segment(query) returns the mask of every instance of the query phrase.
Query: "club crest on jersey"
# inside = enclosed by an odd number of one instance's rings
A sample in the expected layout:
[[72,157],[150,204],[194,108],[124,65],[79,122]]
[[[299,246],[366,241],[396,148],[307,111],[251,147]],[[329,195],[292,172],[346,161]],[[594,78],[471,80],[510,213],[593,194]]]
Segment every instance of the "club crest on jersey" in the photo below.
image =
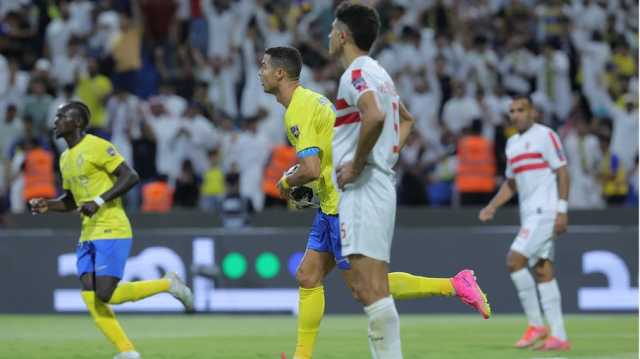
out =
[[352,84],[358,92],[361,92],[368,88],[365,80],[360,69],[356,70],[352,70]]
[[290,130],[292,134],[295,138],[298,138],[300,133],[299,129],[297,125],[290,127]]
[[107,150],[107,153],[112,157],[116,155],[115,149],[113,147],[109,147]]

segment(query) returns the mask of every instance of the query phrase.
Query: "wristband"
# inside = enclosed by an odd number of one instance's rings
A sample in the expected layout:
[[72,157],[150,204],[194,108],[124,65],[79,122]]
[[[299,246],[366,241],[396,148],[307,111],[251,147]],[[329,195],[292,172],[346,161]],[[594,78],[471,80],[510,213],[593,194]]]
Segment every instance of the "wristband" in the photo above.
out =
[[565,200],[560,199],[557,204],[557,212],[560,213],[567,213],[568,209],[568,202]]
[[282,188],[286,190],[290,189],[290,186],[287,181],[287,177],[285,176],[283,176],[280,181],[281,183]]
[[105,204],[104,198],[103,200],[101,196],[97,196],[92,200],[100,207]]

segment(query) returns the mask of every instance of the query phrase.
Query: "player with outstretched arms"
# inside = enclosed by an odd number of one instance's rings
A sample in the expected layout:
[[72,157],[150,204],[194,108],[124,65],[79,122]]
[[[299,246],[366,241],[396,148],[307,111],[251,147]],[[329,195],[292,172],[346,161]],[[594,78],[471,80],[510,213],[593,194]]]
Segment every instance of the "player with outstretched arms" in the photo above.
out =
[[64,193],[57,199],[33,198],[29,202],[32,213],[43,214],[50,211],[61,212],[77,211],[82,218],[82,229],[76,251],[77,259],[77,273],[82,285],[82,298],[96,324],[109,341],[113,343],[119,352],[114,359],[133,359],[141,358],[117,320],[110,305],[141,300],[159,293],[168,292],[181,302],[188,311],[193,308],[193,297],[191,291],[175,273],[168,273],[163,279],[120,283],[132,243],[132,231],[120,197],[130,190],[138,181],[138,176],[110,142],[85,132],[90,119],[90,111],[82,102],[73,101],[60,106],[56,113],[54,132],[56,138],[63,138],[69,147],[60,156],[60,165]]
[[[343,2],[336,10],[330,38],[329,53],[344,71],[341,77],[335,106],[337,111],[333,142],[333,163],[336,173],[336,181],[340,191],[340,223],[342,254],[347,257],[351,268],[349,284],[355,297],[360,301],[368,318],[369,344],[372,357],[377,359],[402,358],[399,317],[393,299],[405,299],[404,292],[420,293],[422,288],[429,287],[435,278],[418,277],[405,273],[388,273],[396,212],[395,173],[393,168],[415,121],[400,100],[391,77],[368,53],[378,36],[380,21],[376,10],[367,6]],[[441,294],[450,295],[457,294],[466,303],[472,306],[487,319],[491,313],[485,296],[478,286],[471,270],[464,270],[455,277]]]
[[[490,203],[479,212],[479,219],[484,222],[491,220],[498,208],[509,201],[517,192],[519,197],[521,228],[512,244],[507,256],[507,266],[528,320],[528,327],[521,339],[515,345],[519,348],[527,348],[546,338],[536,349],[545,350],[569,350],[570,346],[565,330],[561,306],[561,296],[557,282],[554,276],[554,243],[556,235],[566,232],[568,222],[567,209],[567,201],[569,190],[569,177],[565,155],[557,135],[553,130],[543,125],[535,123],[536,112],[529,97],[517,96],[512,101],[509,112],[510,117],[519,133],[509,138],[506,147],[507,166],[506,171],[506,180]],[[544,325],[540,308],[540,303],[551,329],[550,333]],[[529,267],[533,270],[535,278],[530,274]],[[536,291],[536,281],[540,299]]]
[[[262,60],[259,75],[265,92],[273,94],[286,109],[284,121],[288,138],[295,148],[298,155],[298,164],[291,170],[284,174],[278,184],[283,196],[294,200],[297,205],[307,206],[313,204],[309,197],[302,200],[295,193],[308,186],[314,187],[319,201],[319,208],[310,231],[305,254],[297,270],[296,276],[299,286],[298,334],[294,359],[311,359],[324,309],[325,300],[323,280],[337,265],[350,287],[355,288],[357,281],[353,276],[350,262],[342,253],[338,211],[339,195],[333,179],[332,142],[336,118],[332,104],[323,96],[300,86],[299,78],[302,61],[297,49],[289,47],[274,47],[266,50]],[[434,278],[418,276],[400,272],[390,273],[388,279],[392,294],[396,299],[408,299],[435,296],[456,296],[479,311],[486,319],[490,314],[490,309],[470,270],[463,270],[452,278]],[[353,293],[361,293],[355,289]]]

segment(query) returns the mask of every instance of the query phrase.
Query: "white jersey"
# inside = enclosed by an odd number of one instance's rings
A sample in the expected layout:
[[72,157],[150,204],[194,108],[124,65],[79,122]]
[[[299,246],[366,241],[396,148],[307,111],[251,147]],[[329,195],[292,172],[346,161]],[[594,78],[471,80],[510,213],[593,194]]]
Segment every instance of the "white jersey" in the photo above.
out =
[[388,174],[394,174],[393,167],[397,162],[399,150],[399,97],[391,78],[378,62],[368,56],[362,56],[355,59],[340,78],[338,93],[336,103],[336,117],[333,142],[333,164],[335,168],[344,163],[353,159],[355,155],[361,126],[360,115],[357,105],[360,98],[366,92],[373,91],[385,116],[383,128],[379,137],[367,160],[367,165],[371,165]]
[[517,134],[509,138],[506,147],[507,164],[506,169],[506,178],[515,179],[519,196],[520,212],[523,221],[531,215],[542,214],[555,215],[558,201],[558,193],[555,170],[567,164],[561,143],[553,130],[540,124],[535,124],[522,134]]

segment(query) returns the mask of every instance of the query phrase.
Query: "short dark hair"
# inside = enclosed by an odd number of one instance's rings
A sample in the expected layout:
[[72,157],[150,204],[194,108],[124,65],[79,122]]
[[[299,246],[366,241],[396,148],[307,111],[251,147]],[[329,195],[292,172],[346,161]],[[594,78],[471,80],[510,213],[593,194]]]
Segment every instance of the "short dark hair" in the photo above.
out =
[[82,124],[82,128],[85,129],[88,127],[91,114],[89,108],[83,103],[79,101],[71,101],[63,107],[67,110],[72,109],[77,111],[81,118],[83,122]]
[[336,19],[345,24],[350,31],[356,45],[360,49],[368,52],[377,38],[379,33],[380,25],[380,19],[377,11],[373,8],[364,5],[351,3],[347,1],[340,4],[335,11],[335,15]]
[[286,73],[289,79],[294,80],[298,80],[300,76],[302,65],[302,58],[300,52],[296,48],[283,46],[279,47],[274,47],[268,48],[265,53],[271,56],[271,65],[275,68],[282,68]]
[[519,94],[517,95],[515,95],[512,99],[512,101],[522,100],[526,100],[529,104],[529,105],[533,105],[533,102],[530,96],[529,95]]

